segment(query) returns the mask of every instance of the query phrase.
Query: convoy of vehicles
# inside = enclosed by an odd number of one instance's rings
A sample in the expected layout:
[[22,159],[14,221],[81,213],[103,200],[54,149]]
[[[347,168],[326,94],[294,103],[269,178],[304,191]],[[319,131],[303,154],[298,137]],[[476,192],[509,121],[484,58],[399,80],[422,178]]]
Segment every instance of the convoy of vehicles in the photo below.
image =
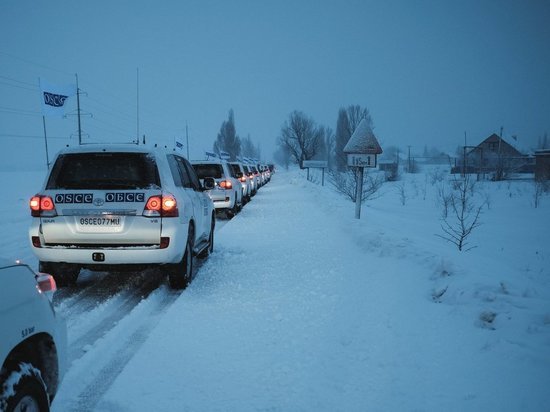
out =
[[30,245],[39,262],[40,273],[36,274],[26,265],[0,259],[0,278],[7,287],[0,289],[0,319],[2,330],[0,341],[0,411],[48,411],[67,367],[67,332],[64,320],[57,315],[52,304],[53,294],[60,287],[76,283],[81,269],[108,271],[138,270],[154,265],[166,274],[171,288],[184,289],[192,279],[194,257],[205,258],[213,251],[217,210],[224,211],[228,218],[234,217],[270,178],[269,166],[255,162],[214,160],[190,162],[176,152],[164,149],[125,145],[87,145],[62,150],[57,155],[40,190],[30,200],[31,224],[29,230]]

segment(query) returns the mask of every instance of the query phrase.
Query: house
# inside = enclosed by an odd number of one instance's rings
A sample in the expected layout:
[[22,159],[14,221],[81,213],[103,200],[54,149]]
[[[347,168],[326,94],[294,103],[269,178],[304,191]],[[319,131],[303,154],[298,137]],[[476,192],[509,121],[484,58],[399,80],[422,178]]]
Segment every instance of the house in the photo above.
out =
[[545,149],[543,150],[539,150],[535,152],[535,180],[550,180],[550,149]]
[[489,174],[493,174],[496,179],[500,179],[511,173],[532,173],[534,168],[533,158],[520,152],[502,138],[496,134],[493,134],[476,146],[474,147],[465,147],[461,166],[462,170],[468,173]]

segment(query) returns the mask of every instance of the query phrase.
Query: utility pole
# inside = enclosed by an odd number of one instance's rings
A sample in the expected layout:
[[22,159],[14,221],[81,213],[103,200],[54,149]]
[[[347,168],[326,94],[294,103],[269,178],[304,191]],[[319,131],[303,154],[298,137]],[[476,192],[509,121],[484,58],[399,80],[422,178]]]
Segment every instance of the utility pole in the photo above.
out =
[[76,79],[77,95],[77,109],[78,129],[78,133],[79,145],[83,144],[82,143],[82,139],[81,120],[80,99],[80,91],[78,81],[78,74],[75,74]]
[[189,146],[188,129],[188,125],[186,121],[186,148],[187,158],[189,161]]
[[499,136],[498,153],[498,165],[497,176],[497,180],[502,180],[503,176],[503,172],[501,150],[501,146],[503,130],[503,128],[501,125],[500,130]]

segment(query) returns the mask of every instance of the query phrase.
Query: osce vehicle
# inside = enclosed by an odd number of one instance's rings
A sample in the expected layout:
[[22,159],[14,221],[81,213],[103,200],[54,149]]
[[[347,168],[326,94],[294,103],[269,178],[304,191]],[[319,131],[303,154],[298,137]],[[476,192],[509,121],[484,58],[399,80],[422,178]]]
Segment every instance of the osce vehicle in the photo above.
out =
[[199,178],[200,179],[209,178],[213,178],[216,184],[214,188],[208,192],[214,204],[215,209],[226,213],[227,217],[231,218],[237,214],[242,208],[242,192],[241,183],[236,177],[227,162],[223,160],[206,160],[202,161],[193,161],[191,162]]
[[41,191],[30,200],[32,218],[30,239],[33,251],[39,260],[39,271],[51,272],[60,286],[75,282],[81,268],[96,270],[116,270],[139,269],[145,266],[160,265],[168,274],[169,285],[174,288],[184,288],[191,281],[193,274],[193,256],[205,257],[212,252],[214,243],[215,215],[213,205],[206,191],[214,186],[214,179],[205,179],[202,185],[189,161],[172,151],[142,146],[105,146],[87,145],[63,150],[58,154]]
[[248,164],[244,163],[243,166],[244,171],[250,185],[251,189],[251,196],[254,196],[257,192],[257,187],[255,178],[254,174],[252,170],[249,166]]
[[245,171],[242,162],[229,162],[229,166],[230,166],[235,176],[240,182],[242,187],[243,195],[243,203],[246,203],[251,200],[252,192],[252,184]]
[[0,259],[0,279],[4,287],[0,288],[0,323],[2,330],[0,337],[0,411],[47,411],[56,394],[66,368],[67,350],[67,333],[65,321],[56,314],[50,300],[56,288],[55,282],[51,275],[43,274],[35,274],[28,266],[9,261],[5,259]]

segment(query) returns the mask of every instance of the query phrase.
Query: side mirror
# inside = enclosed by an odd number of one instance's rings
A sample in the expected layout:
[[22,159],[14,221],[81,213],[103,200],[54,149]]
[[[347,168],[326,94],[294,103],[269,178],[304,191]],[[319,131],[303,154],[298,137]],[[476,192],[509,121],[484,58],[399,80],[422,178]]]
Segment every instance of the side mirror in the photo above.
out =
[[215,179],[211,177],[205,177],[203,183],[203,189],[206,190],[211,190],[215,188]]

